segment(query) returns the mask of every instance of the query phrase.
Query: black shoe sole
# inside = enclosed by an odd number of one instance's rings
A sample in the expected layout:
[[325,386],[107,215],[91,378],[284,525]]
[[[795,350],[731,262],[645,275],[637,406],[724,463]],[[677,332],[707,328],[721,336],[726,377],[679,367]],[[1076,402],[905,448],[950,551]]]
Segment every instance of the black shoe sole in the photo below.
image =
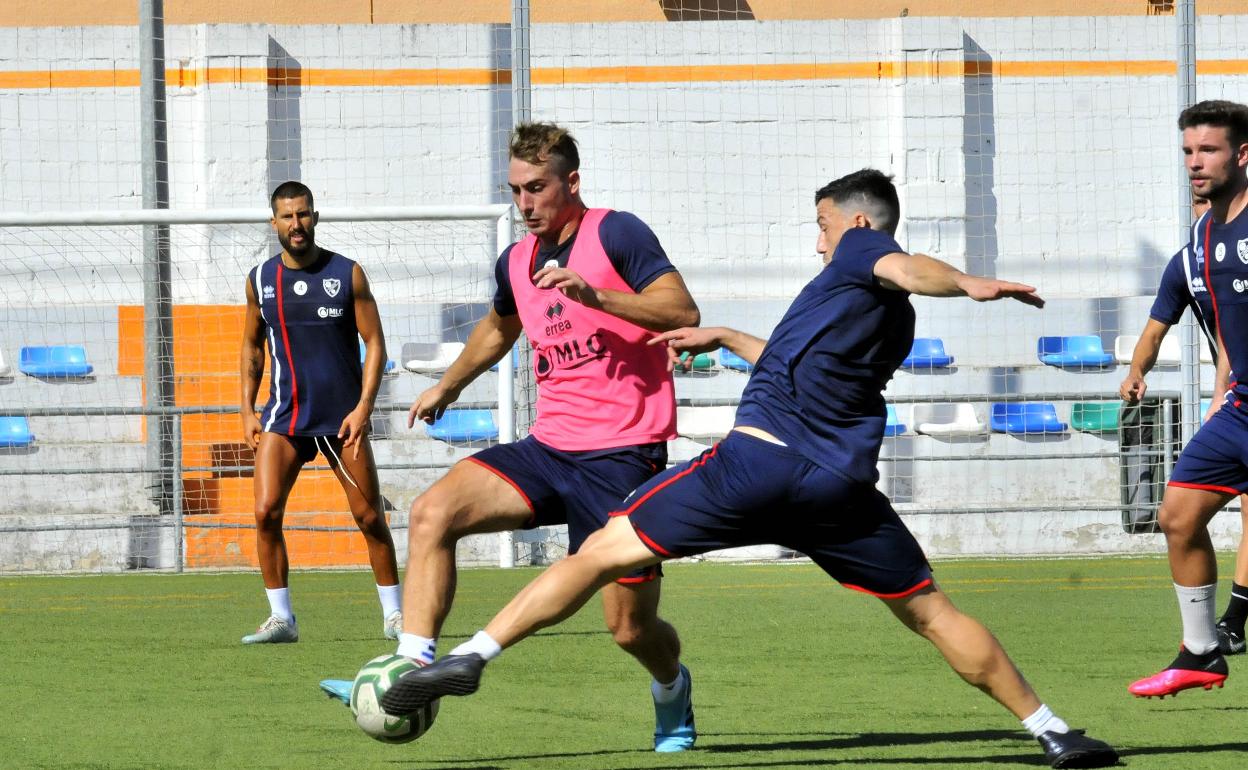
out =
[[385,712],[393,716],[406,716],[416,712],[442,696],[465,696],[476,692],[479,687],[480,679],[479,672],[448,671],[436,680],[403,678],[393,684],[380,700],[380,705]]
[[1119,758],[1116,751],[1098,750],[1078,750],[1067,752],[1052,763],[1053,768],[1076,770],[1083,768],[1099,768],[1117,765]]

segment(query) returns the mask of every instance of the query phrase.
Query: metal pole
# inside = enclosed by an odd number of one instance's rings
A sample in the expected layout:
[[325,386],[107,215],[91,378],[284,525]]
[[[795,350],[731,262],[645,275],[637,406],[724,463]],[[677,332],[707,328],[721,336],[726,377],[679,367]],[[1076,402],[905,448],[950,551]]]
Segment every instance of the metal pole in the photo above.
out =
[[531,121],[530,39],[530,0],[512,0],[511,46],[511,79],[513,124]]
[[[1200,378],[1199,345],[1203,344],[1195,317],[1191,312],[1184,315],[1181,324],[1181,366],[1180,431],[1181,441],[1185,445],[1200,426]],[[1178,105],[1180,111],[1196,103],[1196,27],[1195,0],[1179,0],[1175,3]],[[1180,165],[1180,214],[1182,221],[1180,243],[1191,243],[1190,226],[1192,221],[1191,188],[1184,169]],[[1168,432],[1165,440],[1171,440]]]
[[[509,350],[498,364],[498,383],[499,443],[509,443],[515,440],[515,417],[516,411],[514,350]],[[499,567],[504,568],[511,568],[515,566],[515,555],[514,538],[511,531],[499,532]],[[498,221],[496,228],[496,253],[500,253],[511,241],[513,224],[510,208]]]
[[[168,209],[169,203],[163,0],[139,0],[139,30],[142,180],[143,206],[147,209]],[[174,404],[173,385],[171,273],[168,226],[147,224],[144,228],[144,364],[145,404],[149,407],[168,407]],[[169,470],[171,425],[168,416],[147,419],[147,465],[159,469],[152,480],[153,495],[161,514],[171,513],[171,475]]]
[[[520,345],[518,366],[520,386],[517,392],[512,362],[514,354],[509,352],[499,364],[500,412],[500,441],[511,441],[517,437],[520,429],[527,431],[533,420],[533,400],[536,384],[533,380],[530,350],[527,345]],[[511,113],[513,125],[531,121],[530,0],[512,0],[512,13],[510,33],[511,52]],[[499,535],[500,567],[508,568],[516,566],[513,533],[507,532]],[[515,224],[510,212],[499,220],[499,253],[506,244],[516,240]],[[510,412],[501,418],[504,382],[509,391],[507,404]],[[505,152],[508,142],[504,138]]]
[[179,573],[184,571],[184,561],[185,557],[183,542],[184,536],[182,462],[182,419],[180,413],[172,416],[172,439],[173,479],[172,502],[174,521],[173,543],[174,547],[174,561],[175,571]]

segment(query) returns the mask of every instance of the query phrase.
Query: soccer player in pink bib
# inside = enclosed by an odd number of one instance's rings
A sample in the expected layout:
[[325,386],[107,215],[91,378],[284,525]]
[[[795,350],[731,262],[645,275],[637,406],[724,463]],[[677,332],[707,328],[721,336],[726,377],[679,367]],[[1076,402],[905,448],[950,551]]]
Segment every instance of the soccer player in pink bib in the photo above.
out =
[[[666,468],[666,442],[676,436],[674,386],[663,347],[646,344],[660,332],[699,323],[698,308],[652,231],[632,213],[587,207],[581,200],[578,149],[572,136],[560,126],[536,123],[518,126],[510,142],[509,186],[530,234],[504,251],[495,267],[498,288],[490,310],[472,331],[464,350],[437,384],[420,395],[409,411],[409,423],[434,420],[458,398],[464,387],[502,358],[524,331],[530,343],[538,392],[536,418],[529,435],[519,442],[495,445],[459,463],[414,502],[411,509],[407,571],[404,583],[404,624],[397,652],[425,664],[434,660],[437,637],[456,592],[455,544],[463,535],[568,523],[570,552],[575,552],[629,492]],[[682,751],[695,741],[689,671],[679,662],[680,644],[675,629],[657,616],[660,570],[653,564],[621,576],[603,591],[604,616],[617,644],[650,671],[656,712],[655,751]]]

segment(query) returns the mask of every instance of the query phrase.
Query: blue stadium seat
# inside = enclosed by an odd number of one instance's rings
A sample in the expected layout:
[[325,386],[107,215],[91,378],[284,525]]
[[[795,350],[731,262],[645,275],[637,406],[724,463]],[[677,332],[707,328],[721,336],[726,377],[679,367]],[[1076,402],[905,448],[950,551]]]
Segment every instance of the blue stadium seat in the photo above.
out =
[[906,433],[908,428],[905,424],[901,423],[895,408],[893,405],[887,405],[887,417],[884,436],[897,436]]
[[1040,361],[1047,365],[1066,368],[1103,367],[1112,364],[1114,359],[1112,354],[1105,352],[1099,337],[1095,335],[1080,335],[1076,336],[1046,336],[1038,338],[1037,355]]
[[[390,373],[396,366],[396,362],[388,359],[385,363],[383,373]],[[360,354],[361,364],[364,363],[366,355],[366,344],[361,340],[360,343]]]
[[1017,434],[1065,433],[1068,425],[1059,421],[1053,404],[1046,402],[1011,402],[991,404],[990,427],[995,432]]
[[21,348],[19,358],[19,370],[28,375],[39,377],[81,377],[89,375],[93,372],[93,366],[87,362],[83,346],[64,345],[62,346],[26,346]]
[[718,357],[720,366],[724,368],[737,371],[748,372],[752,371],[753,365],[741,357],[726,348],[721,348]]
[[947,368],[953,364],[954,358],[946,354],[943,340],[939,338],[915,338],[910,353],[902,363],[902,367],[908,369],[922,369]]
[[491,411],[482,409],[450,409],[445,412],[441,418],[425,428],[429,437],[451,442],[466,442],[496,439],[499,433]]
[[30,446],[33,442],[35,437],[31,432],[26,418],[21,416],[0,416],[0,448],[17,448]]

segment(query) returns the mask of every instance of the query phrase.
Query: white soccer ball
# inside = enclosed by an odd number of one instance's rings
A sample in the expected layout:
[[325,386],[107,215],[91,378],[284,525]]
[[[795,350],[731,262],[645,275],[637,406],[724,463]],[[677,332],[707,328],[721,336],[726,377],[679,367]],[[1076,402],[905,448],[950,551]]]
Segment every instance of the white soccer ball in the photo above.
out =
[[435,701],[407,717],[396,717],[385,713],[380,704],[381,697],[402,674],[419,666],[406,656],[389,654],[376,657],[365,664],[355,677],[352,688],[350,706],[358,726],[373,739],[388,743],[404,743],[416,740],[432,726],[438,712],[439,701]]

